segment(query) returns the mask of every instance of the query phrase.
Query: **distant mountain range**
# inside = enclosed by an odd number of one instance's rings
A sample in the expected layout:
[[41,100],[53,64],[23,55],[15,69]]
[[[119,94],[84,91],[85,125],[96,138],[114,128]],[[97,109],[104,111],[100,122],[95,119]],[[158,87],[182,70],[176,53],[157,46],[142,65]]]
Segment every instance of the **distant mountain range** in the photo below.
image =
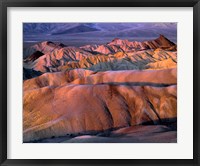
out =
[[176,42],[177,34],[177,23],[24,23],[23,26],[24,37],[24,41],[41,41],[48,40],[55,41],[58,39],[66,40],[66,41],[81,38],[93,38],[101,40],[106,37],[117,38],[115,37],[130,39],[134,37],[137,38],[154,38],[161,34],[162,34],[171,40]]

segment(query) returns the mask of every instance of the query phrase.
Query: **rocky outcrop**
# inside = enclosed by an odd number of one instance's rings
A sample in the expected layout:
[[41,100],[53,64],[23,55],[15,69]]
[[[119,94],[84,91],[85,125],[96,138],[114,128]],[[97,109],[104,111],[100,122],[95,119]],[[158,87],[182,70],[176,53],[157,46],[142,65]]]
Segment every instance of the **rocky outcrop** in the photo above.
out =
[[65,46],[64,44],[60,43],[56,44],[50,41],[46,41],[39,43],[25,49],[24,49],[23,53],[23,57],[26,58],[31,55],[38,51],[44,54],[51,52],[55,50],[57,50]]
[[171,50],[175,50],[176,46],[176,44],[167,39],[165,36],[161,35],[157,38],[158,39],[147,41],[141,42],[135,41],[121,40],[123,39],[116,38],[112,41],[106,45],[102,45],[94,47],[94,46],[89,47],[88,44],[86,47],[82,47],[82,48],[87,50],[96,51],[103,54],[110,54],[114,52],[122,51],[126,52],[134,50],[139,50],[154,49],[161,48]]

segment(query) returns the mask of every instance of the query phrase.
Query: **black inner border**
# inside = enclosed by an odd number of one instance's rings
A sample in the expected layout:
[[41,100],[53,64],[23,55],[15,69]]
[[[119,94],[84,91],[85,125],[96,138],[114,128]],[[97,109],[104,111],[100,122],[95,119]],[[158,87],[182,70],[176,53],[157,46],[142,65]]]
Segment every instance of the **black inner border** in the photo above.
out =
[[[14,165],[18,166],[27,165],[32,166],[39,165],[73,165],[77,166],[80,165],[84,166],[89,165],[98,165],[96,166],[105,165],[118,165],[151,166],[159,165],[172,166],[176,165],[179,166],[200,166],[200,144],[197,142],[200,138],[200,117],[198,111],[200,105],[199,98],[199,94],[200,90],[199,85],[200,81],[200,77],[198,76],[200,72],[200,66],[197,65],[200,61],[198,56],[200,53],[200,45],[199,41],[200,37],[200,0],[0,0],[0,20],[1,22],[0,35],[1,38],[0,43],[0,108],[0,164],[3,166]],[[52,160],[44,159],[7,159],[7,8],[9,7],[193,7],[193,89],[194,87],[193,94],[193,142],[194,140],[193,149],[193,159],[120,159],[116,160],[112,159],[75,159],[77,160],[69,159],[50,159]],[[161,153],[165,149],[161,149]]]

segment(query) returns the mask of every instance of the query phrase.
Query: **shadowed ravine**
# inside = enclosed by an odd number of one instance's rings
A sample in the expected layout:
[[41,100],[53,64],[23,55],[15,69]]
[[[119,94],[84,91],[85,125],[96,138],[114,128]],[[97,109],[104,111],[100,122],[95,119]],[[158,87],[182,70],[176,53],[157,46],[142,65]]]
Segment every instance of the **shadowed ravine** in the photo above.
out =
[[158,122],[153,122],[157,125],[154,125],[152,121],[146,122],[145,124],[141,124],[136,126],[128,127],[117,128],[113,128],[102,131],[91,131],[75,133],[71,134],[67,134],[64,136],[55,137],[53,136],[50,138],[43,139],[32,141],[30,142],[35,143],[63,143],[61,142],[70,143],[74,143],[72,142],[81,143],[118,143],[116,142],[125,143],[160,143],[158,142],[165,143],[172,143],[177,141],[176,136],[177,138],[177,127],[176,118],[171,118],[173,119],[162,119],[162,120]]

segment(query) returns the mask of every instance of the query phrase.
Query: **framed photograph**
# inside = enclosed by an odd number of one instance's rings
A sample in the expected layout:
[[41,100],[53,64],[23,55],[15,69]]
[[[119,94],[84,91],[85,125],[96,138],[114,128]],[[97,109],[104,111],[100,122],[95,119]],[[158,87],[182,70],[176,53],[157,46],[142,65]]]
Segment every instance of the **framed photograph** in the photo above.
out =
[[99,0],[95,1],[85,0],[30,0],[26,1],[20,0],[1,1],[1,70],[1,122],[0,145],[1,149],[0,156],[2,166],[17,165],[139,165],[143,166],[156,165],[182,165],[195,166],[200,165],[199,142],[199,86],[199,41],[200,35],[199,30],[200,4],[199,0],[141,0],[109,1]]

